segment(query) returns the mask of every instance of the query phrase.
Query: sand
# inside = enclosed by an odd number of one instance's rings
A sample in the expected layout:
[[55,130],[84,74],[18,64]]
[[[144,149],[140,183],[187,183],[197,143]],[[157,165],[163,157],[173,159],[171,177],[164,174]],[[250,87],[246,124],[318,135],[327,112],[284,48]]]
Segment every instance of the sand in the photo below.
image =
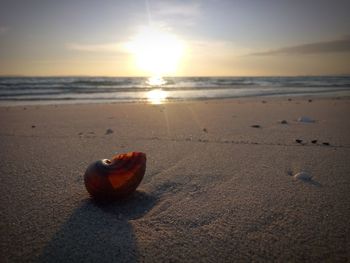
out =
[[[134,104],[114,104],[0,107],[0,191],[1,227],[0,231],[1,262],[186,262],[287,261],[321,261],[346,262],[350,260],[350,98],[316,98],[310,103],[307,98],[277,98],[249,99],[173,103],[160,105]],[[97,204],[90,199],[83,182],[83,173],[90,162],[111,157],[115,152],[144,151],[148,157],[146,174],[136,194],[125,203]],[[294,175],[304,170],[313,177],[309,180],[297,179]],[[304,123],[296,121],[303,116],[313,119],[314,123]]]

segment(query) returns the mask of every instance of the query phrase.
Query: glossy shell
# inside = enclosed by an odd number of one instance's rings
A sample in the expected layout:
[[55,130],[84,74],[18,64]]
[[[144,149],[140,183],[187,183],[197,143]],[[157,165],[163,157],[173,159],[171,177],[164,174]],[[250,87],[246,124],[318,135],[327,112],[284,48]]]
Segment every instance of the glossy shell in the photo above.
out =
[[141,152],[130,152],[123,154],[119,154],[115,156],[110,160],[106,159],[100,160],[93,163],[88,167],[85,173],[84,178],[85,185],[87,190],[93,198],[100,199],[122,199],[131,195],[136,189],[142,180],[146,169],[146,155]]

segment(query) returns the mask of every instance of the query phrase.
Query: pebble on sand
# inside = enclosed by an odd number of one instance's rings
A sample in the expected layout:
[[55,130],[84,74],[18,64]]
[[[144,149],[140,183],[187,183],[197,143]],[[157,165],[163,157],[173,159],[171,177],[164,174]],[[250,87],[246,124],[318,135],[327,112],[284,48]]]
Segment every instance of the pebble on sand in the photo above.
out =
[[301,144],[303,141],[302,139],[297,139],[295,140],[296,142]]
[[316,144],[318,140],[314,139],[316,140],[312,140],[311,143]]
[[316,121],[311,118],[306,116],[302,116],[297,119],[298,122],[309,123],[313,123]]
[[203,132],[207,133],[209,131],[205,128],[203,128]]
[[256,128],[261,128],[261,126],[259,125],[251,125],[251,127]]
[[110,129],[107,129],[105,134],[107,135],[113,133],[114,131],[113,130],[109,128]]
[[312,179],[312,175],[309,173],[305,171],[302,171],[294,175],[294,179],[295,178],[300,180],[309,181]]
[[289,123],[285,120],[283,120],[282,119],[281,124],[287,124]]

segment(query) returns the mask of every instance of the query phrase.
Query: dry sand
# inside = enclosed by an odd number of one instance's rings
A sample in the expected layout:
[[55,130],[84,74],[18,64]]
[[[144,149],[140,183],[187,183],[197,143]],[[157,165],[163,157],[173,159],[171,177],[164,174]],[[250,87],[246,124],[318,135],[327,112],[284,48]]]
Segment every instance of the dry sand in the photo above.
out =
[[[350,260],[350,99],[314,98],[311,103],[305,98],[294,98],[290,101],[285,98],[264,98],[265,103],[260,99],[249,99],[174,103],[162,105],[130,104],[71,105],[16,107],[0,107],[0,156],[1,262],[25,262],[30,261],[53,262],[224,262],[247,261],[322,261],[345,262]],[[83,183],[83,174],[88,164],[94,160],[111,157],[114,152],[144,151],[148,158],[145,177],[134,197],[126,203],[98,205],[89,198]],[[313,176],[311,181],[302,181],[291,176],[304,170]],[[303,123],[296,121],[301,115],[314,119],[315,123]],[[327,141],[331,146],[321,144]],[[280,124],[285,119],[288,124]]]

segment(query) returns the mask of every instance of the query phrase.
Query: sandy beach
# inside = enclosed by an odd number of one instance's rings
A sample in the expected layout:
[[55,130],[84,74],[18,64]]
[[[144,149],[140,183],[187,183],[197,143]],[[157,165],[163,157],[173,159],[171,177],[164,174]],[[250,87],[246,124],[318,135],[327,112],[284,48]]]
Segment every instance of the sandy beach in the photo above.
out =
[[[0,213],[0,230],[1,262],[235,262],[239,261],[320,262],[349,262],[350,255],[350,98],[303,97],[289,98],[273,98],[232,99],[217,101],[180,102],[158,105],[131,103],[0,107]],[[89,196],[85,188],[83,178],[86,167],[93,161],[128,151],[141,151],[147,153],[147,168],[145,176],[135,195],[128,201],[121,203],[97,204]],[[312,176],[312,180],[300,180],[292,176],[304,170]],[[310,117],[314,122],[309,123],[299,122],[298,117]]]

